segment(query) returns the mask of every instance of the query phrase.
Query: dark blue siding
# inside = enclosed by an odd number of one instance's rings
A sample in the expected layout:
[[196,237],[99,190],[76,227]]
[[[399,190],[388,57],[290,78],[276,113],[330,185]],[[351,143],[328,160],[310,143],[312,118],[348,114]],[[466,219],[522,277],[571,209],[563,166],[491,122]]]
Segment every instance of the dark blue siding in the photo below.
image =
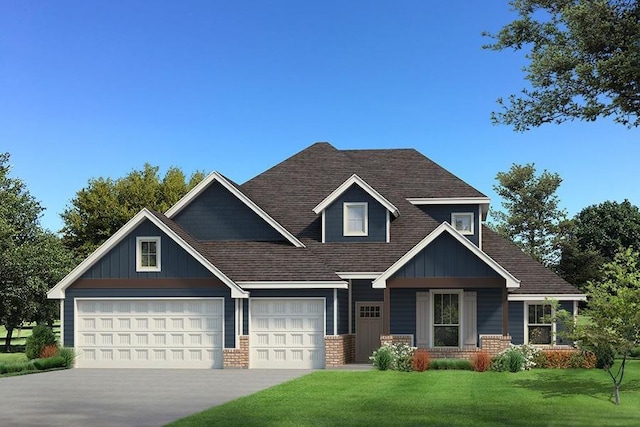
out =
[[354,314],[352,321],[352,331],[355,331],[355,321],[356,323],[355,306],[356,302],[365,302],[384,301],[384,289],[373,289],[371,286],[372,280],[362,280],[358,279],[356,280],[352,280],[351,287],[352,285],[352,305],[351,309]]
[[201,240],[218,241],[225,240],[248,241],[283,241],[284,237],[235,196],[220,184],[216,182],[211,185],[174,217],[175,221],[195,238]]
[[333,305],[333,289],[316,289],[318,290],[310,289],[309,290],[302,289],[298,290],[251,290],[251,298],[257,297],[262,298],[266,297],[279,298],[298,298],[321,297],[325,298],[326,318],[326,335],[333,335],[333,324],[334,326],[333,317],[334,312]]
[[[479,335],[481,334],[502,335],[502,289],[467,289],[465,291],[477,291],[477,331]],[[478,343],[480,342],[478,338]]]
[[390,309],[391,321],[390,330],[391,334],[413,334],[415,338],[416,330],[416,289],[390,289]]
[[249,333],[249,303],[248,299],[243,299],[243,306],[242,304],[243,310],[243,335],[248,335]]
[[447,221],[450,225],[452,220],[451,215],[453,213],[473,213],[474,217],[474,235],[464,235],[467,238],[477,246],[479,245],[479,238],[480,220],[478,217],[479,205],[474,205],[469,204],[465,205],[418,205],[419,208],[440,223]]
[[[211,277],[213,273],[210,272],[156,226],[148,220],[145,220],[81,276],[84,278],[92,279],[109,278],[125,278],[129,279],[142,278],[166,278],[179,277],[198,278]],[[136,272],[136,237],[155,237],[161,236],[161,272]]]
[[64,311],[64,335],[63,342],[65,346],[74,347],[74,298],[145,298],[164,297],[168,298],[177,297],[224,297],[224,318],[225,348],[235,348],[235,306],[234,299],[230,298],[230,291],[218,289],[68,289],[65,296]]
[[524,314],[524,303],[520,301],[510,301],[509,304],[509,334],[511,335],[513,344],[524,344],[524,327],[525,323]]
[[[325,209],[325,242],[386,242],[386,226],[387,210],[378,202],[361,188],[354,184],[348,189],[329,206]],[[344,236],[343,229],[343,202],[368,202],[368,236]]]
[[445,232],[438,237],[393,275],[392,278],[415,277],[501,277],[482,260],[465,247],[450,234]]
[[349,310],[348,299],[348,290],[338,290],[338,334],[348,334],[348,314]]

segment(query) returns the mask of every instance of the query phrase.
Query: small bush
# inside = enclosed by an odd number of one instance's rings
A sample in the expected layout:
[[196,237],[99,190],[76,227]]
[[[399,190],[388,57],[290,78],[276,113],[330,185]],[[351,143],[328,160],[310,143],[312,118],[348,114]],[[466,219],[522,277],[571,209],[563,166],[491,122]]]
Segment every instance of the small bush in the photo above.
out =
[[52,357],[58,354],[59,350],[57,344],[48,344],[43,347],[40,353],[39,358],[43,359],[46,358]]
[[517,372],[523,370],[528,370],[537,365],[535,361],[540,350],[530,345],[512,345],[496,356],[491,363],[491,370],[501,372],[509,371],[512,372]]
[[541,351],[536,354],[536,355],[533,360],[534,363],[536,368],[547,368],[547,356],[545,351]]
[[473,367],[470,361],[465,359],[432,359],[429,365],[429,369],[436,370],[473,370]]
[[65,367],[65,359],[60,356],[53,356],[53,357],[38,359],[33,360],[33,364],[36,369],[41,370],[45,370],[49,369]]
[[383,346],[376,350],[375,350],[370,359],[375,367],[379,370],[384,371],[390,369],[393,362],[393,354],[391,348],[388,346]]
[[542,350],[536,358],[536,366],[540,368],[558,368],[562,369],[573,368],[594,368],[596,364],[596,357],[593,353],[585,351],[550,350]]
[[5,374],[10,373],[14,373],[37,370],[31,361],[27,361],[25,362],[10,363],[0,366],[0,373]]
[[57,342],[56,337],[52,329],[44,325],[37,325],[33,328],[31,336],[27,337],[25,353],[28,359],[32,360],[33,359],[39,358],[44,347],[48,345],[55,345]]
[[430,360],[430,355],[428,351],[424,349],[417,349],[414,353],[412,362],[412,366],[413,370],[419,372],[423,372],[429,368]]
[[76,356],[74,351],[73,348],[63,347],[59,349],[59,351],[58,355],[64,359],[64,367],[71,368],[75,359]]
[[369,358],[375,367],[380,370],[385,370],[390,369],[408,372],[412,370],[412,366],[413,352],[415,351],[415,347],[411,347],[404,344],[385,344],[385,345],[376,350]]
[[640,347],[635,347],[635,348],[631,350],[629,355],[634,358],[640,358]]
[[479,372],[484,372],[488,370],[491,365],[491,358],[488,352],[484,351],[481,351],[474,354],[471,359],[471,362],[473,366],[473,370]]

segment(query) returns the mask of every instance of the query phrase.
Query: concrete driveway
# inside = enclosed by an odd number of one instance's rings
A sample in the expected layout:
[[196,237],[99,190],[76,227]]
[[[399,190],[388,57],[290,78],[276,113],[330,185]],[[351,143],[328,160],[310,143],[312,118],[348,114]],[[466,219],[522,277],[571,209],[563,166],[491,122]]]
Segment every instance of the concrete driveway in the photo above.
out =
[[8,426],[159,426],[202,410],[307,374],[310,370],[199,370],[72,369],[45,373],[4,378],[0,378],[0,424]]

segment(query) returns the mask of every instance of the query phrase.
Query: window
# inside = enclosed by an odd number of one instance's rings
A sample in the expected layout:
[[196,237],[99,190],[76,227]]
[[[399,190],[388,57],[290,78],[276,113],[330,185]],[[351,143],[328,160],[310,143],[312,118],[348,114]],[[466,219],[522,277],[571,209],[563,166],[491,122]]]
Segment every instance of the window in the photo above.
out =
[[452,213],[451,219],[453,227],[462,234],[466,235],[470,235],[474,234],[474,217],[473,213]]
[[143,272],[161,271],[161,255],[160,244],[161,240],[160,237],[137,237],[136,262],[136,271]]
[[460,344],[460,293],[433,293],[433,347],[458,347]]
[[551,345],[553,341],[552,306],[548,304],[539,303],[541,304],[533,303],[535,304],[528,304],[528,320],[527,324],[528,340],[528,344],[541,345]]
[[344,228],[343,232],[344,236],[368,236],[368,207],[367,203],[344,203]]

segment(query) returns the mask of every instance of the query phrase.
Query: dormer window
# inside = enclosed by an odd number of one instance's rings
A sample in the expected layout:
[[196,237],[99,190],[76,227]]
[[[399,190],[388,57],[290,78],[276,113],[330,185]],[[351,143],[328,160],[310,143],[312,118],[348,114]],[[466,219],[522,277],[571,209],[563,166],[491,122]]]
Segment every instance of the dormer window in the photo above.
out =
[[136,240],[137,245],[136,250],[136,271],[141,272],[157,272],[161,271],[161,241],[160,237],[138,237]]
[[474,213],[452,213],[451,218],[451,223],[455,229],[459,232],[464,235],[474,235]]
[[343,203],[344,221],[343,236],[368,236],[368,203]]

